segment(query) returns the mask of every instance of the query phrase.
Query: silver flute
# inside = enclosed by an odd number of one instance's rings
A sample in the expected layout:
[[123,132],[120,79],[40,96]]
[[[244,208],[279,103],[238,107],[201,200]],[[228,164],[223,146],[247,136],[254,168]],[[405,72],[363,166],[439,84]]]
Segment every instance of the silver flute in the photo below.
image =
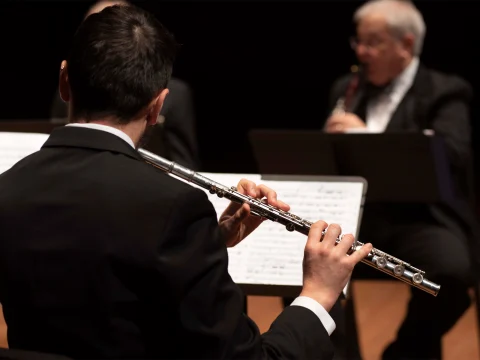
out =
[[[161,157],[142,148],[137,151],[147,163],[167,173],[197,185],[207,190],[212,194],[216,194],[220,198],[225,198],[231,201],[241,204],[245,203],[249,204],[251,214],[265,218],[272,221],[277,222],[285,226],[289,232],[297,231],[307,236],[313,223],[288,212],[279,209],[267,204],[262,201],[240,193],[235,186],[228,187],[218,183],[194,171]],[[367,256],[362,260],[362,262],[428,293],[437,296],[441,286],[432,282],[425,278],[425,272],[401,260],[375,248],[373,248]],[[355,240],[349,252],[350,255],[364,244]],[[336,239],[336,243],[341,242],[341,237]],[[325,230],[322,235],[322,239],[325,234]]]

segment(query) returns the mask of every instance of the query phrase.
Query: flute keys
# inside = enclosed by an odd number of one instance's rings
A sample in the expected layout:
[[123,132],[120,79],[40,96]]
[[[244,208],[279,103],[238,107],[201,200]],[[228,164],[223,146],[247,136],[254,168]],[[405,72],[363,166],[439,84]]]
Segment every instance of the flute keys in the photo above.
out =
[[256,211],[257,210],[251,209],[250,212],[250,214],[255,216],[262,217],[262,214],[261,213]]
[[394,271],[393,271],[396,276],[402,276],[405,270],[405,267],[404,266],[399,264],[394,267]]
[[387,265],[387,261],[385,257],[379,257],[376,259],[376,263],[378,267],[383,268]]
[[286,226],[286,230],[290,232],[293,232],[295,229],[295,225],[291,223],[288,223]]
[[423,280],[423,275],[419,273],[415,273],[417,274],[414,274],[412,278],[413,282],[417,284],[421,284]]

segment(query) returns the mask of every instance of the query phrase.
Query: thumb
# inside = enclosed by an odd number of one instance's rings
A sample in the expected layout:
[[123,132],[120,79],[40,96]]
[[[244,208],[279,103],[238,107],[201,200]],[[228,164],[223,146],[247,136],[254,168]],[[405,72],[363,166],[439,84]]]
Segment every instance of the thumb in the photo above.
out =
[[241,224],[250,214],[250,208],[248,204],[244,203],[226,222],[226,226],[229,231],[233,231],[237,229]]

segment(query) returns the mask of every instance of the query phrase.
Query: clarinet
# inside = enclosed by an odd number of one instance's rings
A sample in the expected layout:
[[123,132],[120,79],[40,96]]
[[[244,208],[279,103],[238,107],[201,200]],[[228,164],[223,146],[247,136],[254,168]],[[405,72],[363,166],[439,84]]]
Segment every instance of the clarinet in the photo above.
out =
[[353,65],[350,70],[353,75],[347,87],[346,92],[344,97],[340,97],[337,101],[332,113],[341,113],[343,114],[350,111],[351,102],[355,94],[358,87],[360,81],[361,71],[360,67],[356,65]]
[[[267,204],[258,199],[239,193],[235,186],[228,187],[218,183],[194,171],[161,157],[142,148],[137,149],[142,158],[149,164],[169,174],[199,186],[207,190],[212,194],[216,194],[220,198],[225,198],[236,203],[241,204],[245,203],[249,204],[251,214],[257,216],[279,223],[285,226],[287,231],[291,232],[296,231],[308,236],[310,228],[313,223],[300,217]],[[441,286],[430,281],[425,278],[425,272],[397,258],[377,249],[373,248],[369,254],[362,261],[362,262],[437,297]],[[348,253],[351,254],[364,244],[355,240]],[[337,245],[341,240],[341,235],[336,241]],[[326,232],[324,230],[320,242],[323,238]]]

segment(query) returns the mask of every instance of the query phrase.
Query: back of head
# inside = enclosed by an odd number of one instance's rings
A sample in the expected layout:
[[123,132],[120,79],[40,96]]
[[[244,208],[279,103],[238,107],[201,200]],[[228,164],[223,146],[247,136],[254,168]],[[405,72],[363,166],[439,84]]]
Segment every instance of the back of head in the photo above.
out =
[[173,37],[152,15],[137,7],[130,5],[106,6],[102,11],[89,15],[82,23],[75,34],[68,59],[68,77],[72,99],[71,116],[75,119],[81,119],[87,122],[107,118],[113,118],[121,124],[127,123],[139,114],[166,87],[171,75],[177,46]]
[[90,15],[101,11],[107,7],[117,5],[128,5],[130,4],[126,1],[122,0],[112,0],[106,1],[102,0],[97,2],[89,8],[84,18],[86,18]]
[[425,36],[426,28],[422,15],[412,2],[408,0],[370,0],[359,8],[354,15],[354,20],[357,25],[363,18],[374,15],[380,15],[384,17],[393,36],[400,38],[408,34],[414,34],[415,40],[413,54],[417,56],[421,53]]

